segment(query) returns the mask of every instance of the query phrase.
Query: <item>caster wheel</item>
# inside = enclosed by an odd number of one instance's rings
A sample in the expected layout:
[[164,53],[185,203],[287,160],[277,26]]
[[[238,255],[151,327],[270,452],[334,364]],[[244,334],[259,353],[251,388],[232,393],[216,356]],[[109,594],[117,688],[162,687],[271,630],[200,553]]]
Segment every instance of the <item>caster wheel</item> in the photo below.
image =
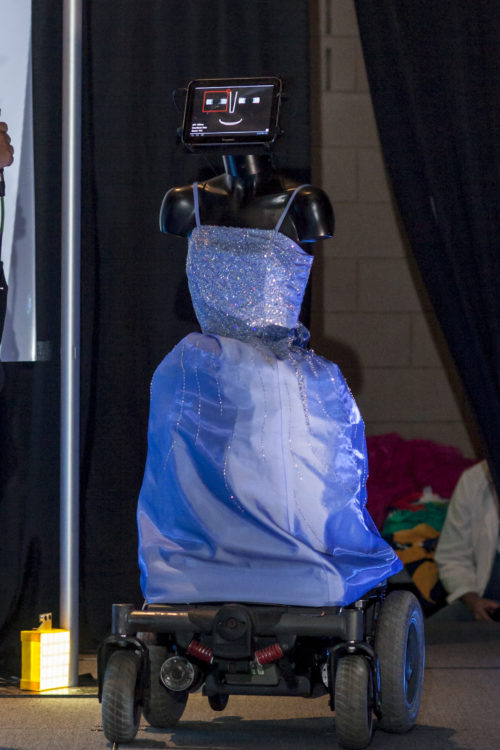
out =
[[102,722],[105,735],[110,742],[114,743],[131,742],[137,734],[140,718],[140,708],[137,700],[136,689],[140,663],[140,657],[134,652],[124,649],[120,649],[113,652],[108,661],[103,680],[102,705]]
[[215,695],[211,695],[208,697],[208,701],[211,708],[215,711],[223,711],[226,707],[228,703],[229,695],[217,694]]
[[365,658],[358,655],[348,655],[341,658],[337,667],[335,681],[335,725],[338,742],[341,746],[353,750],[360,750],[368,745],[372,739],[374,725],[373,714],[373,688],[370,668]]

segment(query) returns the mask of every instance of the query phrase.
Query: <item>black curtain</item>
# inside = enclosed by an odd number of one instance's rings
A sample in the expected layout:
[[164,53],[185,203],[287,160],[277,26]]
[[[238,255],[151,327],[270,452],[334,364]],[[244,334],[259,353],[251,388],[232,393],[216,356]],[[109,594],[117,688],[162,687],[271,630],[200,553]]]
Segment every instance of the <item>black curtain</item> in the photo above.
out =
[[485,451],[498,489],[500,485],[500,257],[498,242],[500,234],[500,136],[500,57],[497,50],[500,37],[500,4],[489,0],[428,3],[423,0],[355,0],[369,82],[385,160],[402,220],[423,278],[479,426]]
[[[159,233],[157,216],[165,190],[222,171],[221,155],[208,159],[183,153],[175,138],[181,121],[182,93],[171,96],[195,77],[281,75],[287,96],[281,119],[285,132],[275,148],[277,167],[300,180],[308,181],[310,158],[309,85],[309,3],[305,0],[290,0],[284,9],[281,0],[154,0],[98,2],[84,1],[83,90],[81,440],[81,648],[92,648],[109,630],[112,601],[140,602],[135,512],[145,459],[150,379],[161,358],[187,333],[197,328],[185,279],[186,242]],[[53,342],[53,361],[6,366],[8,383],[0,397],[2,444],[0,521],[5,532],[0,561],[4,576],[0,617],[0,671],[19,673],[19,629],[36,626],[38,612],[52,610],[58,618],[59,474],[59,259],[61,27],[60,6],[46,0],[33,3],[36,167],[39,338]]]

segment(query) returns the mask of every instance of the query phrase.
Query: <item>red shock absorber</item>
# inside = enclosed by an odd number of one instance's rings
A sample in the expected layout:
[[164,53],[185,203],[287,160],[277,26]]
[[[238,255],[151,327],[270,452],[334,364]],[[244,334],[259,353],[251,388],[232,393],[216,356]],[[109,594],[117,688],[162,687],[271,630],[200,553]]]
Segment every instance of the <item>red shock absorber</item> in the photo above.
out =
[[211,648],[202,644],[198,641],[193,640],[189,645],[187,650],[188,654],[208,663],[212,663],[213,659],[213,652]]
[[269,664],[282,658],[283,656],[283,652],[279,644],[280,643],[276,643],[261,649],[255,652],[255,660],[261,665]]

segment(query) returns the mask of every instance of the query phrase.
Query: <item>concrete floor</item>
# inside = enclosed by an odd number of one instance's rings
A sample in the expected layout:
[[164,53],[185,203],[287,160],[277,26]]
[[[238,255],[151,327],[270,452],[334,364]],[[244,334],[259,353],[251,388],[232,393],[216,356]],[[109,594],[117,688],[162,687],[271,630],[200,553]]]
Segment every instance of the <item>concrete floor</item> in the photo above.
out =
[[[371,747],[375,750],[498,750],[500,746],[500,624],[461,623],[451,626],[443,623],[427,628],[427,661],[423,700],[416,726],[407,735],[390,735],[380,730],[375,732]],[[268,748],[275,750],[334,750],[338,747],[333,718],[326,698],[308,701],[303,699],[231,697],[225,713],[213,713],[204,697],[196,694],[191,696],[180,724],[172,731],[157,730],[142,722],[136,740],[127,747],[145,750],[161,748],[181,748],[185,750],[244,750]],[[91,685],[57,695],[25,693],[10,685],[0,686],[0,750],[92,750],[112,747],[103,734],[95,686]],[[95,672],[95,657],[86,657],[79,663],[82,674]]]

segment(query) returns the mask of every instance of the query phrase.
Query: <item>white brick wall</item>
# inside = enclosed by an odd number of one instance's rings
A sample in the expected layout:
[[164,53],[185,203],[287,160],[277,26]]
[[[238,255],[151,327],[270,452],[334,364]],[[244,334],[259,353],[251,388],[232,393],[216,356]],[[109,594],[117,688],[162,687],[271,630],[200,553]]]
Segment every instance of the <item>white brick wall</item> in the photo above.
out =
[[406,438],[423,438],[458,446],[466,455],[473,456],[478,448],[477,435],[457,376],[400,224],[385,171],[366,77],[353,0],[311,0],[312,19],[313,181],[323,187],[331,197],[336,216],[335,238],[317,244],[313,269],[312,344],[317,352],[337,362],[346,376],[364,417],[368,435],[394,431]]

